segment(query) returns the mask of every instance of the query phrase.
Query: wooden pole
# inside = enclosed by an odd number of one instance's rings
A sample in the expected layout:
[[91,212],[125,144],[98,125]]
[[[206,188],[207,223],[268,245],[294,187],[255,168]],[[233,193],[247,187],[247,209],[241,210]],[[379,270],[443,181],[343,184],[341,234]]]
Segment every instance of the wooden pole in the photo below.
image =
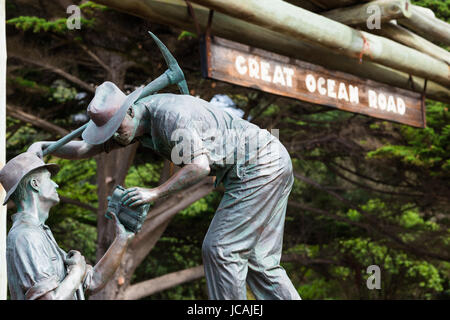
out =
[[[5,165],[6,161],[6,53],[6,40],[5,17],[5,0],[0,0],[0,169]],[[7,279],[6,256],[6,233],[7,211],[7,206],[0,206],[0,300],[7,300]],[[2,204],[5,196],[5,191],[0,185],[0,200]]]
[[[409,83],[409,74],[371,62],[370,59],[365,59],[360,64],[358,59],[348,57],[318,45],[304,43],[282,34],[247,22],[243,20],[234,18],[215,11],[210,34],[290,57],[317,64],[329,69],[345,72],[397,87],[411,90],[422,93],[424,80],[419,77],[413,77],[414,87]],[[143,2],[139,0],[97,0],[97,2],[126,13],[138,16],[153,23],[163,24],[189,31],[196,32],[194,22],[187,9],[186,3],[182,0],[147,0]],[[428,80],[427,93],[427,98],[450,103],[450,89]],[[206,30],[209,10],[196,4],[192,5],[201,30]]]
[[371,34],[363,31],[359,31],[340,23],[279,0],[249,0],[245,1],[235,0],[192,0],[197,3],[231,16],[292,37],[296,39],[318,44],[333,50],[338,50],[340,54],[352,57],[358,57],[363,54],[380,64],[405,72],[432,80],[448,87],[450,86],[450,70],[447,64],[418,51],[388,39]]
[[[361,25],[367,32],[388,38],[424,53],[434,58],[450,64],[450,53],[446,50],[405,28],[399,25],[393,23],[389,23],[390,20],[405,18],[410,18],[412,15],[412,10],[413,6],[410,4],[410,0],[378,0],[355,6],[340,8],[321,13],[321,15],[341,23],[348,25]],[[372,13],[368,13],[368,8],[375,5],[379,7],[381,16],[379,22],[384,22],[380,28],[368,29],[366,23]],[[414,6],[414,9],[433,19],[435,18],[433,11],[427,8]]]
[[367,2],[371,0],[307,0],[312,3],[316,6],[322,9],[322,11],[327,10],[335,9],[336,8],[350,6],[358,4],[356,3]]
[[284,0],[294,5],[310,11],[315,12],[321,11],[321,8],[308,1],[302,0]]
[[410,18],[406,19],[399,19],[398,23],[404,26],[425,38],[437,44],[450,45],[450,24],[447,23],[439,19],[431,17],[430,15],[425,13],[420,7],[412,5],[412,14]]
[[412,14],[410,0],[378,0],[376,1],[372,1],[367,3],[349,7],[338,8],[333,10],[321,13],[320,14],[328,18],[350,26],[359,25],[366,25],[367,21],[375,13],[368,9],[375,6],[379,9],[380,17],[380,22],[384,22],[401,18],[409,18]]
[[367,30],[368,32],[376,34],[393,40],[408,46],[424,53],[428,54],[430,56],[443,61],[450,65],[450,52],[435,44],[418,35],[399,25],[392,23],[384,23],[380,29]]
[[414,9],[431,18],[436,18],[435,13],[431,9],[415,5],[413,5]]

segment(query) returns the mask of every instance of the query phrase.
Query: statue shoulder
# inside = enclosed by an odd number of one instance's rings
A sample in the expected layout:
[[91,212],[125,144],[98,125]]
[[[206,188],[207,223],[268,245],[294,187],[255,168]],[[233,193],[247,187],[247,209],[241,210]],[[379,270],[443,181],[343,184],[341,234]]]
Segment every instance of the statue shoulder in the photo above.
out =
[[25,223],[12,227],[7,237],[8,247],[12,246],[17,247],[28,247],[32,244],[35,245],[42,240],[42,232],[38,229],[40,228],[33,225]]

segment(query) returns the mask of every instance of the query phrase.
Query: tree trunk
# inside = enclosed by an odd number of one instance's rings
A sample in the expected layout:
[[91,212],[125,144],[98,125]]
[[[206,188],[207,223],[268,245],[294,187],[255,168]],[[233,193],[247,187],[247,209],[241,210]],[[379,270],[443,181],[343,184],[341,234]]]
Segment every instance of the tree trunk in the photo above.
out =
[[152,279],[130,286],[126,291],[124,297],[125,300],[136,300],[153,294],[158,292],[163,291],[181,284],[198,279],[204,276],[204,269],[203,265],[167,274],[157,278]]
[[[405,46],[388,39],[370,34],[363,31],[359,31],[337,22],[282,1],[266,0],[248,0],[244,2],[236,0],[193,0],[195,2],[221,12],[292,37],[298,40],[302,40],[324,46],[330,49],[337,50],[342,54],[353,58],[359,57],[361,53],[369,54],[372,60],[383,65],[432,80],[446,86],[450,86],[450,70],[445,62],[440,61],[418,51]],[[370,48],[370,52],[366,52],[366,48]]]
[[[285,35],[215,11],[211,29],[211,34],[259,48],[320,65],[329,69],[345,72],[397,87],[422,93],[424,81],[421,77],[413,77],[413,87],[409,81],[409,74],[405,73],[371,62],[366,59],[361,63],[356,59],[342,55],[335,51],[316,45],[307,44]],[[153,22],[168,25],[190,31],[196,32],[193,20],[189,15],[185,1],[179,0],[148,0],[144,2],[136,0],[98,0],[98,2],[124,12],[138,16]],[[427,91],[427,98],[450,103],[450,89],[428,80]],[[208,19],[208,9],[204,7],[193,4],[193,8],[201,29],[205,30]]]
[[[113,223],[105,217],[107,206],[107,197],[112,193],[113,189],[116,185],[122,185],[126,175],[134,157],[138,143],[126,147],[114,150],[107,154],[103,153],[96,157],[97,163],[97,172],[98,200],[99,206],[97,216],[97,244],[96,259],[99,261],[111,244],[115,236],[115,232]],[[103,290],[91,297],[94,299],[109,299],[115,295],[115,292],[111,292],[107,290]]]
[[131,278],[135,270],[145,258],[152,249],[165,230],[175,214],[202,198],[212,191],[213,187],[212,177],[207,177],[206,179],[182,192],[173,195],[166,199],[157,206],[151,208],[147,219],[140,231],[130,244],[120,266],[112,279],[107,284],[105,288],[97,294],[92,296],[91,299],[125,299],[126,293],[130,285]]

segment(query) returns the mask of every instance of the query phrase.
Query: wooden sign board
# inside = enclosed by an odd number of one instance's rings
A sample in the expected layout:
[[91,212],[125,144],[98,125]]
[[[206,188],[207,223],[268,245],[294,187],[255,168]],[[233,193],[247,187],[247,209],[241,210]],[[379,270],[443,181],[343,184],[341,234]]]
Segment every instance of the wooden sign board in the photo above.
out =
[[338,109],[367,115],[373,117],[401,123],[416,127],[426,127],[425,113],[422,107],[422,99],[420,94],[337,71],[330,71],[323,67],[231,41],[216,37],[205,39],[202,59],[203,61],[202,68],[203,76],[261,90],[268,92]]

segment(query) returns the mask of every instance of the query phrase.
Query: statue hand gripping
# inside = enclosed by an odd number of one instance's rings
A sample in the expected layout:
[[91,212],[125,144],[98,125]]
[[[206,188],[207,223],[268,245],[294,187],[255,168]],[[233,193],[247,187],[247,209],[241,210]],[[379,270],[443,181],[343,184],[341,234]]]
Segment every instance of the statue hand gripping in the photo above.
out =
[[156,200],[160,197],[159,194],[158,188],[148,189],[146,188],[134,187],[132,188],[126,189],[122,196],[121,200],[123,204],[132,207],[138,206],[143,204],[147,204]]

